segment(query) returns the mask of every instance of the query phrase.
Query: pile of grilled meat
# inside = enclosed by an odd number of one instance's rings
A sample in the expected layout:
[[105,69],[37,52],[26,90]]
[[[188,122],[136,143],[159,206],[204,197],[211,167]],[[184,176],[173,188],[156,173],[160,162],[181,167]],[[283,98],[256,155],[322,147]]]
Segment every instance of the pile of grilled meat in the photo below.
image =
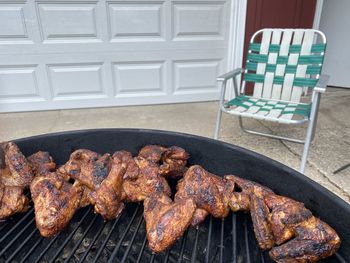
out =
[[[132,157],[131,153],[126,151],[117,151],[113,155],[107,154],[102,155],[86,149],[77,150],[72,153],[68,162],[58,168],[49,153],[40,151],[26,158],[14,142],[0,143],[0,219],[4,219],[16,213],[27,211],[29,201],[23,190],[29,188],[34,205],[36,224],[42,236],[47,237],[55,235],[65,227],[79,208],[92,204],[95,212],[99,214],[106,220],[116,219],[123,210],[125,202],[139,202],[143,201],[147,235],[149,246],[156,253],[166,250],[180,237],[190,225],[197,226],[210,214],[216,218],[225,218],[230,210],[250,212],[256,238],[261,249],[269,251],[271,258],[277,262],[313,262],[334,254],[340,245],[340,240],[335,230],[315,216],[300,202],[276,194],[271,190],[257,183],[243,179],[233,175],[227,175],[222,178],[207,171],[198,165],[186,167],[189,156],[184,149],[174,146],[168,148],[156,145],[149,145],[142,148],[136,157]],[[166,178],[179,178],[174,199]]]

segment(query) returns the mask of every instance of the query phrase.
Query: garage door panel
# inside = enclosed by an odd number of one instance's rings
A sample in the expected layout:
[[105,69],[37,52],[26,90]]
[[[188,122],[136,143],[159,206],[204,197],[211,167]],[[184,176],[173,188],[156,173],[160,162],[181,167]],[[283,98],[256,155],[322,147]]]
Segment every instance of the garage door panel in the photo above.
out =
[[164,81],[166,77],[164,67],[164,61],[151,61],[147,62],[143,61],[143,62],[114,63],[113,62],[114,84],[114,88],[116,97],[136,96],[140,97],[151,94],[156,95],[165,95],[165,85]]
[[224,39],[224,2],[190,2],[173,2],[173,40],[194,40],[203,39],[201,40],[210,39]]
[[1,102],[24,101],[33,100],[35,101],[42,98],[39,90],[37,78],[37,65],[20,65],[16,66],[4,66],[0,67],[0,100]]
[[217,91],[216,77],[218,76],[219,72],[220,64],[220,60],[190,60],[188,61],[176,61],[173,63],[174,77],[174,94],[188,94],[205,93],[209,90],[213,91]]
[[151,3],[143,2],[127,2],[108,2],[109,28],[111,41],[122,41],[120,40],[137,41],[140,37],[142,40],[153,39],[164,39],[164,31],[163,27],[165,23],[163,17],[163,1],[149,2]]
[[0,2],[0,44],[23,43],[28,43],[26,44],[33,43],[30,35],[29,37],[28,27],[26,23],[25,17],[24,2],[20,1],[13,2],[9,1],[10,2]]
[[48,75],[50,83],[50,87],[52,92],[52,100],[66,100],[92,98],[100,98],[107,97],[105,88],[103,84],[103,63],[77,63],[75,64],[64,64],[48,65]]
[[96,23],[96,3],[88,3],[90,4],[76,2],[64,3],[55,3],[39,2],[37,4],[37,8],[40,30],[44,42],[52,40],[74,40],[80,42],[86,42],[87,39],[93,39],[98,40],[98,31]]

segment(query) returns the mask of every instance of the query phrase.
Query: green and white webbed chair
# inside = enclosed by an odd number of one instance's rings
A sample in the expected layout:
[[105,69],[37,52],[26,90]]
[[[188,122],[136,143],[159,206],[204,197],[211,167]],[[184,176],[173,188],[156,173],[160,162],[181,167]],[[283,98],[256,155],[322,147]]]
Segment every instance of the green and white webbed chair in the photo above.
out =
[[[245,70],[240,68],[227,73],[217,78],[222,85],[217,119],[214,138],[218,138],[221,122],[222,112],[238,116],[240,126],[245,132],[304,144],[304,147],[300,170],[303,174],[306,165],[310,144],[314,137],[321,92],[325,92],[329,77],[321,74],[322,67],[326,45],[326,37],[321,31],[310,29],[263,29],[258,31],[251,37]],[[246,129],[243,125],[242,117],[287,124],[302,124],[307,122],[308,126],[305,139],[290,138]],[[233,80],[233,99],[225,101],[226,84],[229,80]],[[245,95],[246,84],[252,82],[254,89],[252,95]],[[303,95],[309,89],[313,89],[312,96],[305,102]],[[243,74],[242,85],[238,86],[238,77]],[[261,41],[257,41],[260,37]]]

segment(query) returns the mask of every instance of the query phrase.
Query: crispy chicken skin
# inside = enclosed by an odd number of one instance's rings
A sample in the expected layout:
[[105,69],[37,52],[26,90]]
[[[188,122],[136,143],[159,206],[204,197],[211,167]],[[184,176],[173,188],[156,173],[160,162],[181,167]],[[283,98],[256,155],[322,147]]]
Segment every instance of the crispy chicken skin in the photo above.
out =
[[35,176],[42,176],[48,174],[46,173],[54,172],[56,169],[56,164],[53,160],[53,159],[48,152],[40,151],[38,151],[27,158],[29,162],[32,167]]
[[73,186],[54,173],[51,173],[44,176],[35,177],[30,187],[32,198],[34,203],[36,224],[42,236],[47,237],[53,236],[62,230],[69,222],[78,208],[82,194],[81,189]]
[[257,183],[232,175],[226,175],[224,178],[226,183],[228,187],[225,193],[227,200],[228,198],[228,203],[230,207],[233,212],[242,211],[250,211],[250,196],[253,192],[256,195],[261,197],[273,192],[272,190]]
[[69,161],[63,166],[59,170],[60,173],[64,173],[68,174],[71,178],[80,182],[81,184],[86,186],[91,189],[95,189],[99,188],[102,182],[107,176],[110,170],[110,155],[108,154],[101,155],[92,151],[84,149],[80,149],[73,152],[70,157]]
[[126,170],[124,174],[123,179],[135,179],[138,177],[140,170],[139,172],[139,167],[132,156],[130,152],[124,151],[118,151],[113,154],[113,158],[114,160],[116,159],[120,160],[126,168]]
[[255,236],[261,249],[265,250],[273,248],[274,243],[274,239],[269,220],[268,221],[269,214],[269,210],[265,203],[263,199],[251,193],[250,198],[250,210]]
[[0,169],[0,175],[1,181],[4,185],[9,186],[28,187],[33,179],[34,174],[33,173],[31,166],[16,144],[12,142],[8,142],[0,144],[1,149],[2,148],[5,161],[5,168],[3,165],[3,169]]
[[122,200],[123,195],[122,188],[123,178],[128,170],[129,177],[133,177],[135,167],[130,166],[128,157],[130,153],[124,151],[115,153],[112,159],[109,154],[105,154],[102,156],[94,152],[85,149],[81,149],[72,153],[69,161],[60,169],[60,173],[66,173],[73,179],[75,179],[73,186],[82,192],[81,198],[79,203],[79,207],[83,207],[92,204],[95,212],[100,214],[105,220],[110,220],[116,218],[122,211],[124,207]]
[[154,163],[159,163],[161,159],[163,154],[166,150],[166,147],[165,147],[158,145],[148,145],[141,148],[141,149],[138,154],[138,156],[142,157]]
[[152,162],[156,163],[160,165],[159,171],[162,176],[174,178],[178,178],[182,176],[187,170],[186,166],[189,155],[184,149],[176,146],[172,146],[168,148],[162,146],[156,145],[148,145],[144,147],[139,151],[139,156],[144,158]]
[[166,195],[163,194],[159,195],[155,194],[148,197],[144,200],[144,216],[146,224],[146,229],[149,246],[153,252],[158,253],[164,251],[174,243],[175,243],[177,239],[181,237],[190,224],[192,218],[196,207],[194,201],[191,199],[185,199],[174,202]]
[[111,220],[117,218],[123,210],[124,204],[122,201],[122,189],[123,177],[127,169],[127,163],[123,162],[122,156],[117,153],[113,155],[112,166],[107,178],[103,180],[100,187],[95,191],[91,192],[91,199],[94,205],[95,212],[100,214],[105,220]]
[[333,254],[334,254],[339,247],[341,242],[339,237],[331,227],[319,219],[313,216],[310,217],[310,218],[297,225],[295,228],[295,232],[296,238],[280,246],[272,248],[272,249],[269,253],[273,260],[279,263],[287,263],[294,262],[303,263],[316,262]]
[[273,233],[276,245],[279,245],[290,239],[294,236],[294,227],[298,224],[310,218],[313,214],[303,206],[305,205],[301,203],[286,197],[270,194],[272,195],[268,195],[264,198],[265,202],[271,211],[269,218],[271,229]]
[[33,173],[30,165],[19,149],[17,145],[11,142],[0,143],[0,219],[4,219],[9,217],[16,213],[25,212],[28,210],[29,206],[28,207],[29,200],[24,194],[24,190],[33,178]]
[[29,201],[27,197],[23,194],[23,189],[22,187],[12,186],[4,186],[4,185],[0,183],[0,220],[5,219],[10,216],[16,213],[25,212],[27,211],[29,207],[28,205]]
[[[82,193],[79,202],[79,206],[77,207],[81,208],[85,207],[93,203],[92,199],[91,201],[91,196],[92,190],[91,190],[87,187],[83,185],[78,181],[76,181],[73,183],[73,187],[78,189],[76,190],[79,191]],[[61,175],[60,177],[62,178]]]
[[[193,199],[198,209],[206,210],[206,211],[215,217],[220,218],[226,217],[229,211],[229,209],[224,197],[223,192],[220,191],[221,188],[214,183],[220,179],[218,178],[213,179],[215,176],[209,173],[200,166],[194,165],[189,168],[182,179],[178,182],[177,187],[177,191],[175,197],[175,201],[186,199]],[[195,213],[196,217],[192,225],[197,224],[203,220],[203,215],[206,214],[202,211],[198,211]]]
[[136,178],[132,179],[125,179],[122,186],[123,188],[123,200],[130,202],[137,202],[142,201],[148,196],[154,193],[157,194],[163,193],[168,196],[172,195],[171,194],[171,190],[165,178],[159,175],[159,167],[154,163],[144,158],[140,157],[136,157],[134,160],[138,167],[139,173]]
[[198,227],[199,224],[202,223],[209,214],[209,212],[204,209],[198,208],[196,208],[195,212],[191,221],[191,226],[196,227]]

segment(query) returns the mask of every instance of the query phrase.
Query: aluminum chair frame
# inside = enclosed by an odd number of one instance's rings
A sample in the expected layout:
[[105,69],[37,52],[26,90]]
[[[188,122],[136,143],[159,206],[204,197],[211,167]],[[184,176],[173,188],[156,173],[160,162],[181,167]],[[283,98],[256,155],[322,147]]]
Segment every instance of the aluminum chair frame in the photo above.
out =
[[[311,142],[313,140],[315,133],[321,94],[325,92],[329,78],[329,76],[318,74],[314,76],[318,83],[313,88],[311,99],[311,106],[310,113],[307,119],[294,121],[290,124],[300,124],[308,122],[308,124],[305,139],[302,139],[280,136],[268,133],[265,133],[245,128],[243,124],[243,116],[238,113],[232,113],[225,106],[225,98],[227,83],[231,79],[233,83],[233,92],[234,98],[245,93],[246,81],[243,80],[240,90],[238,84],[238,78],[244,73],[248,73],[248,69],[239,68],[222,75],[217,78],[219,85],[221,84],[221,90],[216,124],[214,134],[214,139],[218,139],[221,123],[222,112],[235,115],[238,115],[238,122],[241,129],[246,132],[251,134],[263,136],[271,138],[289,141],[304,144],[304,146],[300,168],[300,172],[304,173]],[[257,36],[267,30],[273,31],[276,30],[281,30],[283,33],[285,29],[263,29],[256,32],[252,37],[250,43],[253,43]],[[307,29],[310,31],[314,32],[316,36],[320,36],[322,43],[326,44],[326,36],[320,31]],[[276,122],[276,120],[264,119],[266,120]],[[303,94],[307,88],[303,87]],[[324,51],[320,54],[324,57]],[[276,100],[280,102],[284,100]],[[292,101],[284,101],[288,103]],[[322,64],[318,65],[322,67]]]

